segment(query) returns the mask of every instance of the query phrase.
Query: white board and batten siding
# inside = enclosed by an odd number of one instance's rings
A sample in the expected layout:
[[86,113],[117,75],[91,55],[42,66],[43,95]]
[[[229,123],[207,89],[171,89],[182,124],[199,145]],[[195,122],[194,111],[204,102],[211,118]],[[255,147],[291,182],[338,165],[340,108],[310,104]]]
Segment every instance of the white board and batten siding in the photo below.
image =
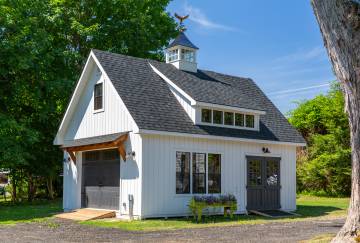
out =
[[[142,142],[143,155],[142,202],[142,218],[153,217],[172,216],[189,214],[188,203],[193,195],[188,194],[182,195],[176,194],[176,151],[191,152],[221,153],[221,191],[223,194],[230,193],[235,195],[238,201],[238,213],[246,213],[246,181],[247,177],[246,158],[247,155],[253,155],[281,157],[280,174],[281,192],[281,210],[292,211],[296,210],[296,147],[291,145],[263,144],[248,142],[216,140],[212,139],[158,135],[143,135]],[[261,149],[265,146],[271,150],[271,154],[264,154]]]
[[[119,214],[128,214],[128,194],[134,195],[134,202],[133,215],[140,215],[141,209],[141,174],[142,170],[141,165],[142,152],[141,145],[141,136],[132,132],[136,130],[137,126],[127,110],[123,102],[109,79],[94,62],[94,60],[90,60],[92,65],[88,65],[91,69],[88,80],[80,80],[87,82],[81,93],[81,97],[75,105],[75,109],[71,113],[72,118],[66,129],[64,139],[66,145],[66,140],[71,140],[91,137],[129,131],[129,138],[125,144],[126,152],[135,151],[136,155],[135,161],[128,159],[125,163],[121,158],[120,173],[120,203]],[[75,166],[73,163],[64,163],[64,209],[69,210],[76,209],[81,207],[81,176],[82,152],[76,153],[77,161]],[[94,85],[103,82],[103,88],[104,96],[103,105],[104,109],[99,112],[94,112],[94,100],[93,95]],[[65,152],[63,157],[67,160],[68,156]]]

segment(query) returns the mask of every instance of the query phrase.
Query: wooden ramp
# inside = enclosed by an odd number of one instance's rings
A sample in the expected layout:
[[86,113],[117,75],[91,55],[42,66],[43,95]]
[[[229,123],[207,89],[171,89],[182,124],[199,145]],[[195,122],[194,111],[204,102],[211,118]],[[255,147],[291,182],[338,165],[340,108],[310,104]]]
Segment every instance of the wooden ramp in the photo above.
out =
[[115,211],[107,210],[100,210],[96,209],[82,208],[84,209],[80,209],[70,212],[63,213],[55,215],[55,217],[65,219],[69,219],[78,221],[82,221],[107,218],[112,218],[116,217],[116,215]]

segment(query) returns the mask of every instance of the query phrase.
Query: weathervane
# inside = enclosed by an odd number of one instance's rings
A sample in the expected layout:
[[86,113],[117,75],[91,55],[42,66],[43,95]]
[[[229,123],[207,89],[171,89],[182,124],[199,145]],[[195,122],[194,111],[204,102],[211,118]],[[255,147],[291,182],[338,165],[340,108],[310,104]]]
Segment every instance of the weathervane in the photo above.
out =
[[179,18],[180,24],[180,31],[182,32],[186,30],[185,26],[183,25],[183,21],[189,17],[189,15],[181,16],[176,13],[175,12],[175,16],[178,20]]

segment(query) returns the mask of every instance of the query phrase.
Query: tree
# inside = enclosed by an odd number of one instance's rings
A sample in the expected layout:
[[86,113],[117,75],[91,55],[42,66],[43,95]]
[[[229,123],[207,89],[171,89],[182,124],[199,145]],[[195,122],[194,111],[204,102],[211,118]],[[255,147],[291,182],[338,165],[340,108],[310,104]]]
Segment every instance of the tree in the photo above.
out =
[[331,87],[330,91],[325,95],[319,95],[312,99],[298,103],[297,108],[293,110],[288,114],[290,123],[298,129],[307,141],[307,149],[298,154],[297,165],[297,189],[300,191],[307,191],[327,194],[333,196],[346,196],[350,195],[351,182],[350,177],[351,171],[350,144],[349,127],[347,117],[344,111],[344,98],[340,88],[339,83],[335,82]]
[[344,225],[332,242],[353,242],[360,237],[360,140],[360,0],[312,0],[311,2],[323,37],[324,43],[333,66],[334,71],[338,79],[341,83],[345,98],[345,109],[348,115],[350,131],[350,137],[352,164],[352,181],[351,196],[347,219]]
[[134,56],[161,59],[162,55],[161,49],[177,34],[175,22],[165,10],[170,0],[16,0],[0,0],[0,168],[7,168],[11,170],[16,193],[16,182],[24,181],[23,186],[27,186],[28,200],[34,199],[38,187],[47,188],[49,198],[53,197],[52,186],[53,180],[58,177],[62,167],[62,153],[52,143],[72,90],[91,48],[95,48]]

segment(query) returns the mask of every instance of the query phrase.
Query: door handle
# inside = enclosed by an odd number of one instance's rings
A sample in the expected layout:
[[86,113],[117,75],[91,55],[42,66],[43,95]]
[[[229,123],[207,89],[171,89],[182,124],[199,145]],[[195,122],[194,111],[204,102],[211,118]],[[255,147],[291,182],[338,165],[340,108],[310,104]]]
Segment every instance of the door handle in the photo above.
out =
[[99,187],[103,187],[103,184],[101,183],[98,184]]

